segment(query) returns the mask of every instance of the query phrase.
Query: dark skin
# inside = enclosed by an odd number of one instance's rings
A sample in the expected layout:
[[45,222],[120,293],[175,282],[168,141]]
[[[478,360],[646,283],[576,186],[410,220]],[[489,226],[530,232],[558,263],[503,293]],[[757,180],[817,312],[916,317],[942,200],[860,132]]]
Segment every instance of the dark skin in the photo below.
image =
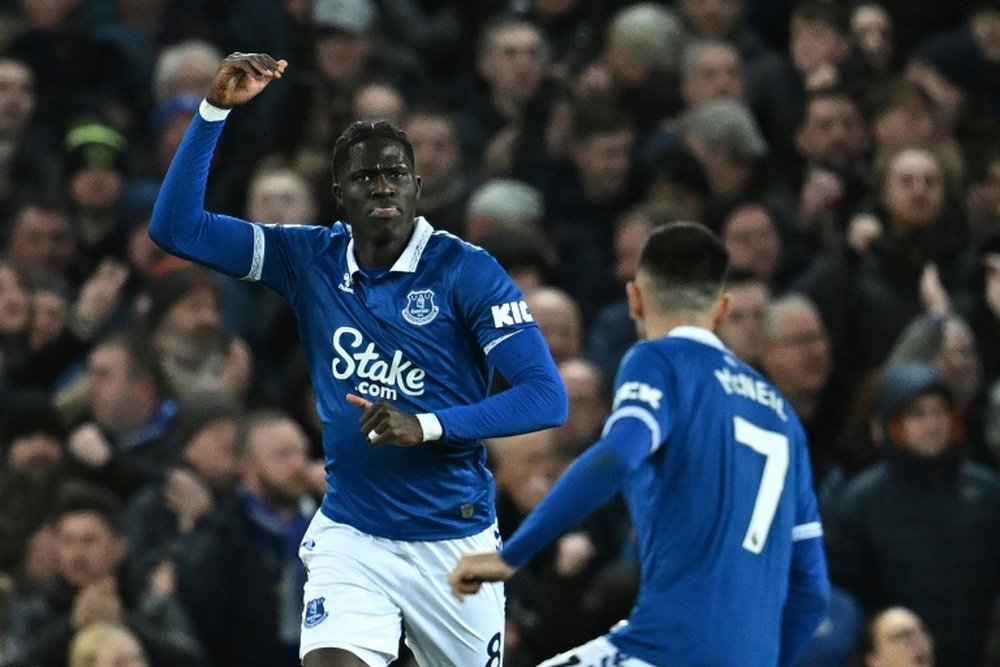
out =
[[[357,143],[348,149],[348,156],[333,184],[333,191],[351,226],[355,242],[355,254],[360,265],[366,267],[389,267],[399,258],[413,233],[416,202],[422,185],[402,145],[394,140],[377,137]],[[274,80],[280,79],[288,64],[285,60],[276,60],[268,54],[232,53],[224,59],[205,98],[213,106],[229,109],[249,102]],[[360,429],[374,446],[413,446],[423,442],[423,431],[417,418],[384,401],[375,403],[349,393],[346,400],[363,411],[358,420]],[[366,667],[366,663],[349,651],[338,648],[322,648],[308,652],[303,661],[304,667]]]

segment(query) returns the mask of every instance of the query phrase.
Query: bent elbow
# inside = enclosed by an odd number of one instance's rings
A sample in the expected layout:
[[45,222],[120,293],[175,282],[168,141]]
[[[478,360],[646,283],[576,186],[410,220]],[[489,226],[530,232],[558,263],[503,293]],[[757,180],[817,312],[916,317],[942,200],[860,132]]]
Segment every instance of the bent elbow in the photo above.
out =
[[174,249],[169,230],[169,223],[165,220],[163,215],[158,213],[155,207],[153,213],[150,219],[148,230],[148,236],[156,245],[162,249],[169,251],[175,250]]
[[553,395],[550,400],[551,408],[548,412],[551,416],[551,423],[545,428],[553,428],[563,426],[569,417],[569,399],[561,380],[553,390]]

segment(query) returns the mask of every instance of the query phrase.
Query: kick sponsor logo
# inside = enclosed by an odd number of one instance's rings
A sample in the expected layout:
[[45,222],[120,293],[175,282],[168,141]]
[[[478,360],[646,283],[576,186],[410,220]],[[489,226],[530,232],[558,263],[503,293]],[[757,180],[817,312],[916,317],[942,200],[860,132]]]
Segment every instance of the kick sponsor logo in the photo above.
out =
[[501,328],[518,324],[529,323],[534,321],[524,300],[520,300],[492,306],[491,311],[495,328]]

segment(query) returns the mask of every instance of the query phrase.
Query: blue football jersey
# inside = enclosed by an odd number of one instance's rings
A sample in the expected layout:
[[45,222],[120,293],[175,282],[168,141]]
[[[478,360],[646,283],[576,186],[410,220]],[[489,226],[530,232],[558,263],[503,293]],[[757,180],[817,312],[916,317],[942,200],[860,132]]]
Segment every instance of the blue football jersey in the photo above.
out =
[[517,287],[490,254],[445,232],[436,231],[421,217],[407,247],[390,270],[366,272],[357,265],[349,226],[342,223],[327,227],[254,225],[254,258],[249,278],[268,284],[289,300],[297,316],[303,348],[311,371],[323,433],[329,489],[321,507],[326,516],[376,536],[404,540],[436,540],[463,537],[485,530],[494,520],[494,486],[485,462],[485,448],[478,442],[446,439],[410,447],[372,447],[359,429],[360,410],[346,402],[349,392],[374,400],[384,399],[413,414],[479,402],[487,396],[492,376],[485,356],[493,346],[522,329],[536,326]]
[[776,389],[768,381],[729,352],[714,334],[702,329],[680,326],[664,338],[635,344],[624,358],[615,382],[616,394],[605,432],[620,418],[637,418],[649,427],[649,455],[624,483],[622,492],[636,526],[643,587],[627,622],[609,637],[622,651],[655,665],[773,667],[778,663],[783,605],[788,588],[793,540],[819,537],[821,527],[810,474],[806,436],[798,419]]

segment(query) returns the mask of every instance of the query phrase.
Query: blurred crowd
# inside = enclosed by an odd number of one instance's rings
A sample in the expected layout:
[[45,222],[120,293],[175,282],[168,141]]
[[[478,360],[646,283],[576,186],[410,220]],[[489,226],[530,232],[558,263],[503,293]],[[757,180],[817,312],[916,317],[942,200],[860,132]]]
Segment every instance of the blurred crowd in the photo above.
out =
[[[1000,665],[1000,6],[997,0],[672,0],[0,0],[0,666],[296,666],[303,572],[295,549],[324,489],[319,426],[293,314],[275,294],[164,255],[145,233],[159,183],[224,54],[261,51],[290,61],[284,77],[230,116],[212,167],[208,209],[275,224],[329,224],[337,218],[329,164],[331,144],[352,119],[384,118],[405,129],[424,188],[417,210],[433,225],[489,249],[519,285],[550,347],[570,396],[570,419],[562,428],[488,442],[502,534],[508,536],[573,458],[599,436],[615,367],[635,336],[623,296],[643,237],[658,224],[679,219],[701,220],[719,233],[731,255],[733,308],[719,334],[731,349],[774,381],[807,427],[835,595],[803,666]],[[622,503],[614,501],[569,533],[509,582],[506,665],[528,666],[606,630],[629,610],[638,574],[633,537]]]

